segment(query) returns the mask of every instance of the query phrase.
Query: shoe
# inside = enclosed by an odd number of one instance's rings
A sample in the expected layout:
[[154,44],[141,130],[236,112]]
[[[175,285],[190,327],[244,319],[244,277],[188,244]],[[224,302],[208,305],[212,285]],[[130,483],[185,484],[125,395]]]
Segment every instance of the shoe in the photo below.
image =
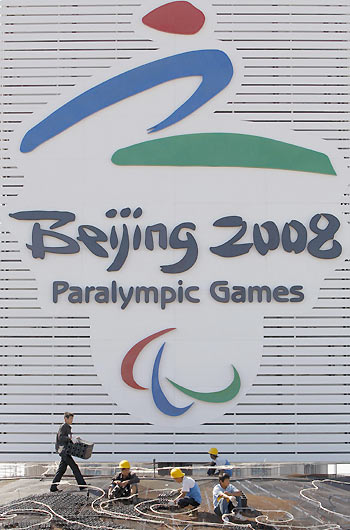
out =
[[52,492],[60,492],[63,491],[57,488],[53,489],[51,487],[49,491]]
[[103,493],[99,490],[95,489],[89,489],[90,494],[96,496],[101,496],[102,494]]
[[234,515],[235,519],[241,520],[245,520],[245,518],[240,512],[236,512]]

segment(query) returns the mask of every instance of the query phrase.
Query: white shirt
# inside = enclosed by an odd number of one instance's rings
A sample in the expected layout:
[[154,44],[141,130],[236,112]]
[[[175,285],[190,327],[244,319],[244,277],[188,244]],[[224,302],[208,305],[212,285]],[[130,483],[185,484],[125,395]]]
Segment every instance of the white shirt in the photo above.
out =
[[226,459],[224,457],[220,456],[218,456],[215,461],[217,467],[218,466],[225,466],[226,464]]
[[195,483],[194,479],[188,476],[184,476],[183,478],[182,485],[182,492],[187,493],[190,491],[195,484]]
[[225,457],[219,456],[214,460],[213,458],[212,460],[215,464],[216,467],[220,468],[221,466],[225,466],[224,470],[223,468],[222,470],[224,473],[228,473],[231,478],[232,474],[232,468],[227,466],[231,465],[230,464],[228,460]]
[[226,487],[226,489],[223,488],[220,483],[214,487],[213,492],[213,501],[214,509],[216,508],[221,497],[223,493],[227,492],[227,494],[234,493],[239,491],[234,485],[230,484]]
[[183,477],[182,486],[182,493],[186,493],[187,494],[200,504],[202,499],[199,487],[195,480],[190,477],[186,476]]

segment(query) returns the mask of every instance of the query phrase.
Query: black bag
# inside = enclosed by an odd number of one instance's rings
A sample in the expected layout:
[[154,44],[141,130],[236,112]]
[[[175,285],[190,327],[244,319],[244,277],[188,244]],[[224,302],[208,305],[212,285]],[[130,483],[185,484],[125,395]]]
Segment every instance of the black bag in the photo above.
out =
[[[89,459],[92,455],[94,444],[80,439],[75,442],[69,440],[64,450],[65,454],[77,457],[83,459]],[[62,457],[62,452],[61,455]]]

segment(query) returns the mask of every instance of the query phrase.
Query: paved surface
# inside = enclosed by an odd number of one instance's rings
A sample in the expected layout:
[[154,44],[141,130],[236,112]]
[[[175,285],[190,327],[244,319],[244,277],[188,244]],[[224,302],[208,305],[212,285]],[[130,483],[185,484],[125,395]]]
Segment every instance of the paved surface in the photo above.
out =
[[[198,479],[202,492],[203,500],[197,520],[185,515],[175,515],[162,506],[150,508],[154,503],[161,504],[171,496],[169,489],[175,485],[167,478],[162,479],[143,479],[140,486],[139,501],[155,499],[161,494],[161,499],[139,505],[142,514],[136,511],[134,506],[118,503],[102,507],[105,511],[97,514],[90,505],[96,496],[91,493],[88,499],[86,493],[79,493],[76,486],[62,483],[62,493],[48,494],[50,479],[23,479],[0,482],[0,514],[10,509],[19,513],[15,519],[0,521],[0,528],[27,528],[31,525],[41,523],[37,528],[54,530],[63,528],[73,530],[85,528],[129,528],[137,530],[151,530],[161,527],[151,522],[157,520],[167,523],[168,528],[183,529],[189,524],[189,528],[222,528],[220,521],[212,511],[211,494],[215,479]],[[245,525],[241,523],[235,529],[252,528],[269,530],[286,528],[304,530],[332,530],[336,528],[343,530],[350,530],[350,491],[349,486],[329,481],[321,482],[317,481],[313,487],[311,479],[259,479],[253,478],[235,481],[236,486],[246,492],[249,506],[261,512],[263,516],[247,519]],[[98,477],[91,477],[90,484],[102,487],[107,487],[109,480]],[[115,512],[119,512],[121,518],[112,517]],[[96,502],[95,507],[101,512],[100,503]],[[301,490],[308,500],[300,494]],[[239,523],[232,518],[231,522]]]

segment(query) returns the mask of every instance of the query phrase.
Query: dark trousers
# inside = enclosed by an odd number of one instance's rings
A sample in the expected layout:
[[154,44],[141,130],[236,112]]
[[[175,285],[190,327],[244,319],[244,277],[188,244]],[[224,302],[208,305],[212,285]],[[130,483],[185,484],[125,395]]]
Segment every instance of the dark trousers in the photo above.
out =
[[[61,461],[57,472],[53,480],[51,487],[51,491],[57,491],[57,483],[59,483],[67,469],[68,465],[70,467],[79,486],[86,485],[86,483],[82,475],[78,466],[74,460],[71,455],[61,455]],[[87,488],[79,488],[84,490]]]
[[[216,465],[211,465],[208,470],[207,473],[208,476],[218,475],[220,470],[219,470],[214,466]],[[226,473],[226,470],[225,471]]]
[[138,488],[137,484],[128,484],[127,486],[123,487],[118,486],[114,483],[112,483],[108,491],[108,498],[110,499],[123,498],[127,498],[131,496],[132,494],[132,487],[135,491],[136,489],[136,494],[138,494]]
[[187,496],[184,497],[179,499],[178,501],[178,505],[180,508],[184,508],[190,505],[196,508],[201,505],[191,497]]
[[113,486],[114,485],[110,486],[114,489],[110,490],[110,498],[114,498],[127,497],[131,496],[131,487],[132,486],[128,485],[124,487],[121,487],[117,485]]

